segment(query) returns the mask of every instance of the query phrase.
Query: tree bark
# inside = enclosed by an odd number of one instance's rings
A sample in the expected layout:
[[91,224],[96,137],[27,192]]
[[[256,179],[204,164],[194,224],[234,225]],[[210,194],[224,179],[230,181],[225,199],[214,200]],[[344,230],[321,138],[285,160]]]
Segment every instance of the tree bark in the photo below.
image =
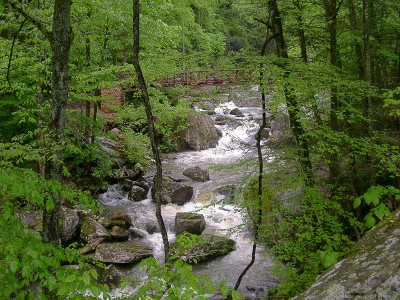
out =
[[[49,160],[46,166],[46,178],[62,183],[62,152],[61,144],[63,140],[65,126],[66,108],[68,97],[68,83],[69,59],[72,40],[72,30],[70,22],[70,12],[71,0],[55,0],[53,22],[53,27],[51,36],[52,60],[52,81],[50,105],[51,105],[50,114],[49,128],[51,135],[51,139],[56,148],[55,153],[56,159]],[[46,205],[43,215],[43,221],[42,240],[46,243],[60,244],[60,239],[59,222],[61,206],[61,199],[59,194],[53,194],[53,207]]]
[[165,262],[169,262],[169,241],[167,232],[161,212],[161,200],[162,178],[162,168],[160,152],[156,138],[154,122],[154,117],[153,115],[146,83],[142,72],[139,59],[140,37],[140,7],[139,0],[133,0],[133,38],[134,42],[133,53],[133,64],[135,69],[145,108],[149,130],[148,130],[153,154],[156,164],[156,175],[154,179],[155,198],[156,204],[156,215],[163,241]]
[[[297,144],[298,149],[299,161],[302,170],[306,177],[306,183],[311,186],[314,182],[313,170],[310,159],[309,152],[308,141],[302,124],[300,120],[300,107],[298,101],[292,92],[292,88],[289,82],[285,79],[284,86],[284,92],[289,115],[290,124]],[[269,0],[268,3],[269,9],[271,13],[271,22],[270,26],[273,34],[276,35],[275,42],[276,40],[277,56],[283,59],[279,66],[284,70],[284,78],[288,79],[290,75],[288,60],[288,55],[285,41],[283,33],[283,29],[281,17],[276,0]]]

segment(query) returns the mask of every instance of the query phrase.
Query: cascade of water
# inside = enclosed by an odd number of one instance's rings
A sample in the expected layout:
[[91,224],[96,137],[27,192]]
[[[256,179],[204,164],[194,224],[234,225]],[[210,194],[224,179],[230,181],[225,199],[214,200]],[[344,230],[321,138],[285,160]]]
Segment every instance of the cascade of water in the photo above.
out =
[[[197,265],[193,268],[197,273],[210,275],[214,281],[225,281],[233,285],[242,270],[250,261],[253,240],[251,232],[244,226],[246,215],[237,205],[223,203],[225,196],[215,191],[219,188],[232,185],[238,190],[241,182],[245,176],[249,176],[255,170],[254,166],[243,164],[239,167],[229,168],[231,164],[240,163],[249,158],[255,157],[255,135],[259,127],[258,120],[253,116],[261,116],[261,110],[257,108],[246,107],[240,109],[244,116],[239,118],[228,113],[237,106],[232,102],[226,102],[215,108],[214,119],[222,116],[235,122],[235,126],[222,124],[216,126],[222,132],[222,136],[217,147],[212,149],[169,154],[162,164],[165,172],[181,172],[187,168],[197,165],[204,169],[210,167],[210,181],[193,183],[194,189],[194,195],[192,201],[181,206],[174,204],[164,205],[162,209],[170,240],[175,241],[174,220],[177,212],[197,212],[203,214],[207,223],[205,233],[211,233],[215,235],[228,236],[236,241],[237,250],[209,262]],[[133,227],[141,230],[147,241],[154,249],[154,255],[161,258],[163,254],[161,235],[156,232],[157,223],[154,212],[154,205],[150,198],[139,202],[132,202],[127,199],[127,194],[118,192],[121,190],[117,185],[110,188],[108,192],[101,196],[100,200],[111,214],[122,210],[130,214],[133,221]],[[256,262],[242,282],[242,292],[246,293],[246,297],[255,297],[256,293],[254,289],[260,288],[262,289],[275,284],[276,280],[269,270],[272,265],[271,257],[267,255],[264,249],[259,248]],[[216,165],[223,165],[225,168],[211,168]]]

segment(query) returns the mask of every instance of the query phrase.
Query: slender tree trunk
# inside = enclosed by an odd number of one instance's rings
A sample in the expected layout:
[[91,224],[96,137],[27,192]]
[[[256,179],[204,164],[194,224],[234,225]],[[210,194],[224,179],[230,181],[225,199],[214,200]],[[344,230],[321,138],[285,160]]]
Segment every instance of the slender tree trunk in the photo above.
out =
[[133,63],[138,79],[139,86],[141,91],[146,113],[152,150],[156,165],[157,170],[154,179],[155,198],[156,204],[156,215],[163,241],[165,262],[169,262],[169,242],[167,232],[161,212],[161,200],[162,178],[162,167],[159,147],[156,138],[154,120],[146,83],[139,63],[140,33],[139,24],[140,26],[140,7],[139,0],[133,0],[133,34],[134,38],[133,57]]
[[[55,180],[62,183],[62,152],[61,144],[63,140],[66,114],[66,108],[68,97],[68,67],[72,37],[72,30],[70,22],[70,12],[71,0],[55,0],[54,8],[53,27],[51,38],[52,58],[52,83],[50,105],[51,103],[49,128],[52,140],[56,148],[56,155],[57,159],[50,160],[47,164],[46,169],[46,175],[47,179]],[[47,204],[43,214],[43,223],[42,240],[46,243],[60,244],[59,220],[61,207],[61,200],[60,195],[53,194],[54,208],[51,209]]]
[[[365,80],[369,85],[373,85],[373,74],[371,42],[371,22],[372,24],[371,15],[371,2],[368,0],[363,0],[364,22],[364,51],[365,63],[364,61],[365,67]],[[367,125],[366,127],[368,136],[371,136],[372,132],[371,123],[369,120],[371,119],[372,99],[370,96],[366,96],[364,102],[364,106],[365,116],[367,119]]]
[[[44,102],[45,98],[44,93],[45,88],[43,84],[42,84],[39,91],[38,96],[38,148],[40,149],[44,149],[44,108],[43,110]],[[38,173],[43,176],[45,176],[45,163],[40,161],[38,163]]]

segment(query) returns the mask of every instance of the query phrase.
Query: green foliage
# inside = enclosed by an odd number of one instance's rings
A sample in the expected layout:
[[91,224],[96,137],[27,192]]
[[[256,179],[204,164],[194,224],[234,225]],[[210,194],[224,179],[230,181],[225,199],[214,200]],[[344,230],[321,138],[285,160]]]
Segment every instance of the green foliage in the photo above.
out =
[[63,158],[66,167],[64,170],[64,176],[77,178],[80,177],[89,177],[96,178],[101,180],[111,172],[111,162],[109,158],[110,153],[105,153],[100,146],[100,142],[91,142],[93,136],[99,136],[102,134],[101,129],[104,125],[103,119],[99,119],[95,122],[83,114],[76,110],[70,110],[68,113],[68,121],[65,132],[64,148],[62,148]]
[[0,203],[4,204],[8,203],[12,203],[17,200],[21,200],[31,204],[43,210],[46,209],[48,210],[54,208],[53,197],[60,197],[72,205],[79,205],[83,208],[90,209],[95,213],[97,209],[101,209],[100,203],[98,201],[94,201],[87,193],[75,190],[67,186],[61,185],[58,181],[46,180],[44,177],[29,169],[13,167],[2,167],[0,170]]
[[384,95],[384,107],[390,109],[390,116],[396,118],[400,117],[400,87],[396,87],[395,89],[387,91]]
[[[107,293],[109,290],[107,286],[96,282],[98,276],[93,263],[79,255],[79,251],[71,248],[64,249],[50,244],[43,244],[39,235],[30,231],[13,215],[12,206],[8,205],[1,205],[2,214],[0,216],[0,227],[2,231],[0,238],[0,282],[3,287],[0,291],[0,298],[5,299],[52,299],[56,296],[60,298],[77,299],[98,299],[98,295],[102,292],[105,299],[109,298]],[[88,294],[90,290],[92,295]]]
[[137,133],[129,129],[124,131],[124,136],[122,141],[123,151],[127,159],[133,164],[138,163],[145,165],[147,164],[151,155],[151,149],[150,144],[149,137],[141,133]]
[[355,209],[361,206],[363,200],[370,208],[369,212],[365,215],[364,219],[365,225],[369,228],[375,227],[377,219],[379,221],[385,217],[389,216],[391,212],[398,207],[398,202],[400,199],[400,190],[392,186],[382,186],[378,185],[376,186],[372,186],[362,195],[354,199],[353,206]]
[[[299,186],[295,184],[299,180],[289,183],[288,177],[274,177],[270,175],[264,178],[264,182],[262,202],[263,208],[262,224],[259,231],[260,238],[275,257],[277,264],[274,270],[275,274],[283,278],[279,287],[272,289],[271,293],[278,296],[292,297],[308,288],[320,273],[337,262],[341,254],[347,251],[353,243],[348,236],[349,227],[342,220],[350,220],[351,224],[356,224],[355,218],[344,210],[340,204],[326,190]],[[257,209],[251,197],[254,193],[254,183],[247,186],[244,192],[245,198],[250,196],[252,210]],[[296,191],[297,197],[286,200],[278,200],[277,196],[289,190]],[[299,187],[302,191],[299,196]]]
[[[167,97],[156,90],[152,90],[153,94],[151,98],[153,107],[153,111],[157,136],[161,142],[160,148],[165,151],[173,149],[175,143],[179,138],[179,133],[187,127],[186,121],[186,117],[189,112],[189,106],[187,102],[183,100],[177,100],[172,103],[168,99]],[[132,106],[129,106],[119,112],[118,118],[117,122],[122,126],[128,129],[131,129],[137,132],[147,133],[147,119],[144,108],[143,106],[136,107]],[[138,134],[132,134],[131,136],[135,137],[142,141],[142,145],[144,141]]]

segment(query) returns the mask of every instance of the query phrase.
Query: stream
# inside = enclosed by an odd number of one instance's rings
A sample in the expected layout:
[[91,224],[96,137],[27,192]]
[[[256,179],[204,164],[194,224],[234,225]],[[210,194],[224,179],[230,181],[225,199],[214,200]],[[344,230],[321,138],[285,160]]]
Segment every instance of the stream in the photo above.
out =
[[[220,131],[222,135],[216,148],[198,151],[191,151],[167,154],[163,159],[163,174],[182,177],[182,172],[189,167],[198,166],[209,171],[211,180],[204,182],[189,182],[195,187],[192,201],[184,205],[168,204],[162,206],[162,214],[167,228],[170,241],[175,242],[174,225],[176,212],[196,212],[204,215],[206,222],[205,233],[228,237],[235,240],[237,249],[224,256],[193,266],[194,273],[209,275],[213,281],[226,281],[228,285],[233,286],[242,271],[250,261],[253,242],[251,230],[246,223],[246,213],[237,205],[232,204],[232,198],[239,199],[235,195],[239,193],[245,179],[256,174],[256,167],[254,158],[256,158],[255,135],[259,127],[258,123],[261,116],[261,109],[253,107],[239,107],[245,117],[237,117],[228,113],[237,106],[233,102],[227,100],[214,108],[214,114],[210,116],[215,120],[222,117],[229,122],[216,122],[216,126]],[[157,232],[157,221],[155,215],[155,206],[152,202],[150,191],[147,199],[139,202],[132,202],[117,184],[109,188],[100,198],[107,214],[114,214],[125,211],[132,217],[133,225],[146,237],[146,242],[152,246],[154,256],[162,260],[163,252],[161,234]],[[262,247],[258,247],[256,261],[243,279],[239,290],[248,298],[255,298],[263,296],[267,288],[277,284],[277,279],[272,275],[271,268],[273,266],[272,259]],[[140,276],[140,272],[136,267],[129,271],[129,275]],[[152,177],[154,173],[147,176]]]

